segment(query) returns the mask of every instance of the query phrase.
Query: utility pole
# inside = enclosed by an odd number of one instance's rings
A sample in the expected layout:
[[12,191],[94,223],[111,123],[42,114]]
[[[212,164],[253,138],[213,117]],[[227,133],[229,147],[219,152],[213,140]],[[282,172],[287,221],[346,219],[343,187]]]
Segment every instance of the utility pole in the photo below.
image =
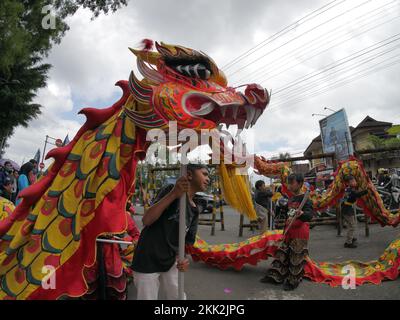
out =
[[42,159],[40,165],[39,163],[40,171],[41,172],[42,172],[44,167],[44,159],[46,154],[46,150],[47,144],[53,145],[58,147],[62,146],[60,145],[60,141],[62,145],[62,143],[61,139],[57,139],[53,137],[46,135],[45,142],[43,150]]

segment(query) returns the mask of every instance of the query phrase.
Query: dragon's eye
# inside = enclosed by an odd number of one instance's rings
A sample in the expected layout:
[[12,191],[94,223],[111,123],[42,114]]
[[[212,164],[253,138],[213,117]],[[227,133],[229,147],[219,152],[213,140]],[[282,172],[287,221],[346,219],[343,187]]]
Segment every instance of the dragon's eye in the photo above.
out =
[[180,64],[175,67],[176,71],[186,76],[192,77],[195,78],[199,78],[205,80],[209,79],[210,75],[211,75],[211,71],[204,66],[203,64],[198,63],[196,64],[184,65]]

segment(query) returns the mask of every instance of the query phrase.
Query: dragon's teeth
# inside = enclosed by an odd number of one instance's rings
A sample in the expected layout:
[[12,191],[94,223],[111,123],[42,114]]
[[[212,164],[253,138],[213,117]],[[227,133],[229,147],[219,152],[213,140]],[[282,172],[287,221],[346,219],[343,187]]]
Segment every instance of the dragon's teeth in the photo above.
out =
[[255,109],[251,106],[247,106],[245,107],[246,115],[246,129],[252,124],[255,114]]
[[232,107],[233,109],[233,119],[236,120],[238,112],[239,107],[240,106],[236,105]]
[[227,106],[221,106],[221,113],[223,117],[225,117],[227,108]]
[[262,112],[262,110],[261,109],[257,109],[256,111],[255,109],[255,114],[251,125],[253,126],[257,121],[260,116]]

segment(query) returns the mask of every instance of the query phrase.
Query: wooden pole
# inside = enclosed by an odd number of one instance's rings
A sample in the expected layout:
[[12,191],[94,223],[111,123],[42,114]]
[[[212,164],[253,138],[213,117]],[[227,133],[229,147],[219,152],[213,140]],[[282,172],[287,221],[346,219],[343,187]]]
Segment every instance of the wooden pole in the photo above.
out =
[[216,215],[216,199],[215,188],[213,194],[213,198],[212,215],[212,222],[211,235],[214,236],[215,234]]
[[223,205],[222,196],[221,184],[219,172],[218,168],[216,169],[217,177],[217,183],[219,202],[220,217],[221,227],[221,231],[223,231],[225,230],[224,219]]
[[[47,142],[49,136],[47,135],[46,134],[45,142],[44,146],[43,151],[41,162],[42,163],[44,163],[45,154],[46,150]],[[40,169],[40,173],[44,172],[43,171],[43,169]],[[39,163],[38,165],[40,165]]]
[[240,219],[239,228],[239,237],[242,237],[243,235],[243,227],[244,217],[241,213],[240,215]]
[[337,204],[336,207],[337,224],[337,236],[341,236],[342,230],[342,219],[341,208],[340,204]]
[[370,232],[369,231],[369,216],[365,215],[365,236],[368,237],[369,237]]
[[[179,260],[182,261],[185,257],[185,245],[186,223],[186,193],[181,196],[179,204]],[[179,270],[178,279],[178,297],[181,301],[185,299],[184,295],[184,273]],[[181,177],[187,175],[187,165],[181,165],[180,172]]]

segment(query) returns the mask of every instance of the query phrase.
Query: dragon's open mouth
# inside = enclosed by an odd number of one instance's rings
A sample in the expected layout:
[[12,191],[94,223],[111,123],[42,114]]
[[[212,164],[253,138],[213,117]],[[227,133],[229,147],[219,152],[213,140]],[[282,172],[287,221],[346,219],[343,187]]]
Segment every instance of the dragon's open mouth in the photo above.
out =
[[251,104],[246,96],[240,93],[228,94],[224,93],[211,95],[200,93],[188,93],[183,97],[182,105],[187,113],[194,117],[206,119],[212,121],[217,124],[225,124],[228,126],[232,124],[237,124],[239,129],[248,128],[253,126],[261,115],[264,109],[256,105]]

